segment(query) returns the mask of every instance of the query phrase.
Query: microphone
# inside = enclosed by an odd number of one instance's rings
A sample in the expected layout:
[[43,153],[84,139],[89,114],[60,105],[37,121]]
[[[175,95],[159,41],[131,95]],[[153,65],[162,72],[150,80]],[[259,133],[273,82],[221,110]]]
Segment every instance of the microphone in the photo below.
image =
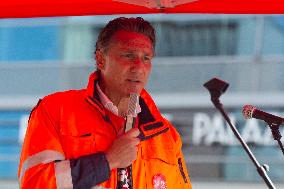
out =
[[[129,130],[135,126],[136,119],[137,115],[137,107],[139,103],[139,95],[135,93],[131,93],[130,96],[128,104],[127,114],[126,119],[125,128],[125,132],[129,131]],[[132,165],[131,165],[126,168],[118,168],[118,189],[123,189],[125,185],[126,186],[132,188],[133,188],[132,173]],[[127,175],[129,176],[126,176]]]
[[259,110],[251,105],[245,105],[243,108],[242,113],[245,119],[249,119],[254,118],[262,120],[269,124],[279,124],[279,125],[283,123],[284,121],[284,119],[280,117],[264,112],[260,110]]
[[137,114],[136,110],[137,106],[139,103],[139,95],[135,93],[131,93],[130,96],[128,107],[127,115],[126,119],[125,132],[129,131],[130,129],[134,127],[136,119]]

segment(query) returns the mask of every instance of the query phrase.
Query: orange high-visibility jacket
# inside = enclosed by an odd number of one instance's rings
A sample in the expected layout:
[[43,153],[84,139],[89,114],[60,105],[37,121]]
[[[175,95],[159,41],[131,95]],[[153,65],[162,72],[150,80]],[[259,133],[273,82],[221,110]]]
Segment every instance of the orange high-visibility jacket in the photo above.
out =
[[[21,188],[36,188],[40,189],[71,188],[116,189],[117,179],[117,169],[109,170],[108,163],[104,156],[104,152],[109,148],[113,141],[117,136],[117,130],[123,124],[124,119],[113,114],[106,110],[100,102],[95,86],[98,79],[98,73],[93,73],[90,77],[87,89],[60,92],[47,96],[42,100],[38,104],[33,110],[30,116],[28,127],[22,149],[18,175]],[[141,93],[139,102],[142,110],[138,115],[138,126],[141,133],[137,159],[132,164],[132,169],[133,189],[153,189],[157,188],[178,189],[191,189],[191,185],[181,149],[182,143],[179,135],[172,125],[164,118],[161,115],[150,96],[144,89]],[[92,171],[97,173],[92,175]],[[83,159],[90,159],[86,161]]]

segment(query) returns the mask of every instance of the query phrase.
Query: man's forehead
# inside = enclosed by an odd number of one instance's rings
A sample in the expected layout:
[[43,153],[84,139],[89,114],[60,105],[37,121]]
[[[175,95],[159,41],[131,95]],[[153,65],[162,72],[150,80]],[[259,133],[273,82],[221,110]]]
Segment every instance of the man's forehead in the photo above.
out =
[[[150,38],[145,35],[140,33],[121,30],[114,34],[110,41],[109,47],[119,47],[121,50],[134,51],[137,49],[139,49],[143,48],[144,50],[148,50],[148,49],[152,51],[154,50]],[[148,53],[152,53],[154,52],[150,52]]]
[[117,40],[125,42],[133,43],[137,42],[138,43],[148,43],[152,45],[152,43],[149,37],[141,33],[129,31],[124,30],[120,30],[116,32],[115,32],[111,39],[112,42],[112,40],[117,41]]

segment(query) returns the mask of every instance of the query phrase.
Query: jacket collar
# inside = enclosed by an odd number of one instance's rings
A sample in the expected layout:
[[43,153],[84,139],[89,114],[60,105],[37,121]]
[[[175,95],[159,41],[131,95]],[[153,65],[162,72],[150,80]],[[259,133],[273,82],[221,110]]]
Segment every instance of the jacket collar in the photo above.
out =
[[100,100],[100,98],[98,94],[97,90],[95,86],[95,84],[98,80],[99,78],[99,74],[97,70],[96,72],[93,72],[89,77],[89,81],[86,90],[86,100],[92,105],[99,111],[104,115],[105,115],[105,111],[103,106]]
[[[153,100],[152,99],[145,89],[143,89],[140,95],[139,103],[140,103],[141,108],[141,112],[138,114],[139,124],[138,126],[141,132],[140,138],[141,140],[145,140],[149,138],[151,138],[160,134],[167,131],[169,129],[166,121],[161,115]],[[86,100],[100,112],[106,121],[110,122],[110,120],[106,113],[105,109],[103,105],[100,100],[97,89],[95,86],[96,83],[99,79],[99,72],[97,71],[90,75],[88,84],[86,90]]]
[[142,110],[140,114],[139,115],[139,126],[138,126],[141,133],[139,137],[141,141],[146,140],[152,138],[168,131],[169,129],[169,125],[167,121],[163,118],[161,114],[150,95],[143,89],[141,93],[139,103],[140,101],[141,110]]

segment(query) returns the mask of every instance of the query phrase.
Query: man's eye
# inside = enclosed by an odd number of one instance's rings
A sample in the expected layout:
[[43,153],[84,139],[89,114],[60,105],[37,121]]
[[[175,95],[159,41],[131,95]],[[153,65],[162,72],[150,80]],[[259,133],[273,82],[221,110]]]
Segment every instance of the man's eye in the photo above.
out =
[[144,59],[144,61],[151,61],[151,57],[147,56],[145,56]]
[[134,58],[134,55],[132,54],[125,54],[124,57],[130,58]]

